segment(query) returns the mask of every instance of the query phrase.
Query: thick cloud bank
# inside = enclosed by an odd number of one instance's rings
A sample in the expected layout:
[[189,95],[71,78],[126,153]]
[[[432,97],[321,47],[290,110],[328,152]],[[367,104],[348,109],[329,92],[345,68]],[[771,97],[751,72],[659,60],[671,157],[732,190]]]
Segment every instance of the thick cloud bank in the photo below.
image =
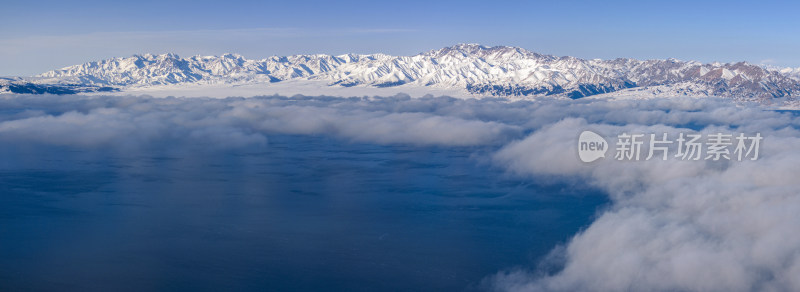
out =
[[[412,99],[400,96],[383,98],[274,97],[217,99],[191,98],[15,96],[0,96],[0,141],[6,145],[40,144],[73,147],[102,147],[133,151],[150,147],[198,147],[204,149],[237,149],[243,147],[269,147],[269,136],[275,134],[328,135],[359,142],[449,146],[482,146],[497,150],[492,156],[493,163],[509,172],[536,180],[554,179],[579,181],[607,191],[614,203],[564,247],[553,250],[554,264],[540,270],[514,269],[486,277],[486,288],[508,291],[800,291],[800,182],[797,178],[800,171],[800,120],[793,114],[739,106],[720,100],[685,99],[634,101],[600,101],[596,100],[517,102],[439,98]],[[577,154],[577,136],[586,129],[605,135],[611,143],[621,133],[669,133],[673,138],[680,133],[762,133],[760,156],[757,161],[683,161],[679,160],[615,161],[612,154],[594,163],[581,163]]]
[[520,135],[521,127],[478,117],[465,111],[456,113],[440,113],[435,111],[460,110],[450,108],[462,106],[453,99],[412,100],[406,97],[367,100],[363,99],[284,97],[214,99],[196,98],[189,99],[132,97],[24,96],[8,95],[0,99],[0,139],[7,141],[40,143],[73,146],[109,146],[134,148],[163,143],[185,143],[212,148],[244,147],[267,144],[269,134],[326,134],[362,142],[457,146],[496,144]]
[[[506,146],[495,155],[495,160],[516,173],[533,176],[564,176],[584,180],[608,192],[614,204],[586,229],[571,240],[565,248],[554,251],[554,257],[562,260],[557,271],[534,271],[516,270],[499,273],[489,281],[493,289],[505,291],[800,291],[800,234],[796,231],[800,223],[800,151],[800,134],[797,130],[798,120],[790,115],[712,103],[679,101],[660,105],[649,102],[631,107],[606,104],[587,112],[587,118],[568,118],[548,124],[528,137]],[[576,129],[590,129],[611,135],[613,140],[619,133],[669,133],[673,137],[692,130],[682,127],[690,124],[702,133],[761,133],[764,137],[757,161],[683,161],[679,160],[621,161],[606,159],[593,164],[585,164],[577,160]],[[650,106],[661,107],[664,111],[654,110]],[[596,119],[605,113],[606,119]]]

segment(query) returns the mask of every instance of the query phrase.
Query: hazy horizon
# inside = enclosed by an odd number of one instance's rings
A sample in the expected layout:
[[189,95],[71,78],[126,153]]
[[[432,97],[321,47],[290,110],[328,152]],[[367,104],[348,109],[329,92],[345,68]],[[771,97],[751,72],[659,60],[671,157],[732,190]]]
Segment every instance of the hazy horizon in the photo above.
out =
[[524,3],[434,2],[375,3],[360,1],[329,3],[322,1],[283,3],[248,1],[233,1],[224,6],[202,1],[111,3],[92,1],[69,3],[50,1],[33,3],[13,2],[5,5],[6,14],[0,21],[0,76],[31,76],[50,70],[97,60],[147,53],[157,54],[171,52],[181,55],[218,55],[224,53],[236,53],[255,59],[276,55],[310,54],[383,53],[394,55],[410,55],[459,43],[516,46],[540,53],[589,59],[611,59],[619,57],[642,59],[661,59],[672,58],[705,62],[747,62],[785,67],[800,67],[800,40],[794,37],[800,33],[800,21],[793,14],[800,6],[780,1],[761,1],[757,7],[747,2],[713,1],[678,1],[668,6],[620,0],[600,3],[585,1],[533,2]]
[[115,58],[126,58],[135,56],[174,54],[181,58],[190,58],[196,56],[221,56],[227,54],[232,54],[239,55],[247,59],[254,60],[266,59],[272,57],[281,57],[295,55],[315,55],[319,54],[336,56],[348,54],[359,54],[363,55],[378,54],[384,54],[396,56],[413,56],[425,53],[430,51],[462,44],[478,44],[489,48],[493,47],[502,46],[521,48],[532,52],[555,56],[559,57],[566,56],[576,57],[587,60],[595,59],[610,60],[618,58],[626,58],[642,60],[657,60],[676,59],[682,61],[697,61],[705,64],[714,63],[730,63],[747,62],[753,64],[780,68],[793,66],[782,66],[765,62],[770,60],[763,60],[759,62],[755,62],[746,60],[734,60],[726,61],[714,60],[706,61],[694,59],[684,59],[672,57],[658,58],[634,58],[625,56],[621,56],[605,58],[585,58],[577,56],[565,55],[550,53],[545,53],[518,46],[511,46],[499,44],[495,45],[489,45],[478,43],[459,43],[448,45],[441,47],[420,51],[416,53],[400,54],[389,54],[382,52],[351,52],[331,53],[317,52],[283,54],[259,55],[259,57],[254,57],[236,52],[228,52],[213,54],[184,54],[168,51],[158,53],[148,52],[135,53],[127,55],[113,56],[97,59],[87,60],[72,64],[50,69],[43,71],[27,75],[0,75],[0,77],[31,77],[52,70],[57,70],[71,66],[78,65]]

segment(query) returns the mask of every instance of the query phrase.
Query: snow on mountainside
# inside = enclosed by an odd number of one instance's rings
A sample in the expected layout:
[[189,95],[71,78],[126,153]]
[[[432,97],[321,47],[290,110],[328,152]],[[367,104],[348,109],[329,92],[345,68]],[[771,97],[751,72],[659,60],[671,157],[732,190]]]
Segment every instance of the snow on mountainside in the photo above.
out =
[[[28,87],[66,85],[74,91],[122,90],[160,85],[211,84],[249,84],[272,83],[293,80],[310,80],[322,82],[332,87],[406,87],[455,89],[474,95],[501,96],[547,96],[577,98],[638,88],[655,88],[664,95],[718,96],[760,100],[781,97],[800,97],[800,82],[796,77],[800,72],[787,72],[767,69],[749,63],[705,64],[670,59],[641,61],[633,59],[593,60],[539,54],[515,47],[487,47],[475,44],[462,44],[409,56],[393,56],[381,54],[359,55],[300,55],[252,60],[236,55],[180,57],[174,54],[154,55],[137,55],[125,58],[116,58],[50,71],[33,78],[24,79]],[[22,84],[20,80],[10,80],[7,84]]]
[[800,67],[796,68],[786,68],[778,69],[779,71],[780,72],[785,75],[796,80],[800,81]]

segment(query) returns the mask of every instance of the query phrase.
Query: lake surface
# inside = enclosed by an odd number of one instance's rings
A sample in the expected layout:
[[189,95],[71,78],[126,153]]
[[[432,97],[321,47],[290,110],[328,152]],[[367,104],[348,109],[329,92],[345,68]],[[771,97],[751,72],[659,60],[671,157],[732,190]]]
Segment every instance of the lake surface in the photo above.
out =
[[568,185],[541,184],[507,175],[485,162],[493,149],[357,144],[326,137],[310,136],[270,136],[268,145],[262,149],[211,151],[184,149],[153,149],[137,151],[61,148],[27,145],[1,145],[0,153],[0,291],[31,290],[83,290],[130,291],[153,290],[374,291],[394,290],[455,291],[473,289],[487,276],[512,267],[531,268],[557,244],[563,243],[591,221],[599,208],[608,202],[603,193]]

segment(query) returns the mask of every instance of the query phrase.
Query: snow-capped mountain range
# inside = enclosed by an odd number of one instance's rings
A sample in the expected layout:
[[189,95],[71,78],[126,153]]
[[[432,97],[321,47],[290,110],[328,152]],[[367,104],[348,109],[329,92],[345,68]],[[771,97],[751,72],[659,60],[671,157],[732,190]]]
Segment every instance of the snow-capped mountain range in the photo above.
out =
[[144,55],[110,59],[68,67],[25,78],[7,78],[0,80],[0,91],[24,93],[71,93],[91,91],[115,91],[152,86],[198,84],[271,84],[294,80],[319,81],[330,87],[362,87],[383,88],[387,87],[452,89],[478,96],[493,96],[578,98],[605,93],[634,91],[651,92],[655,90],[662,95],[718,96],[755,100],[800,96],[800,69],[772,69],[744,62],[703,64],[695,61],[663,60],[641,60],[622,58],[611,60],[589,60],[566,56],[562,57],[540,54],[516,47],[488,47],[475,44],[460,44],[411,56],[394,56],[382,54],[356,55],[299,55],[252,60],[236,55],[180,57],[174,54]]
[[800,67],[796,68],[782,68],[776,69],[780,72],[785,75],[797,80],[800,80]]

